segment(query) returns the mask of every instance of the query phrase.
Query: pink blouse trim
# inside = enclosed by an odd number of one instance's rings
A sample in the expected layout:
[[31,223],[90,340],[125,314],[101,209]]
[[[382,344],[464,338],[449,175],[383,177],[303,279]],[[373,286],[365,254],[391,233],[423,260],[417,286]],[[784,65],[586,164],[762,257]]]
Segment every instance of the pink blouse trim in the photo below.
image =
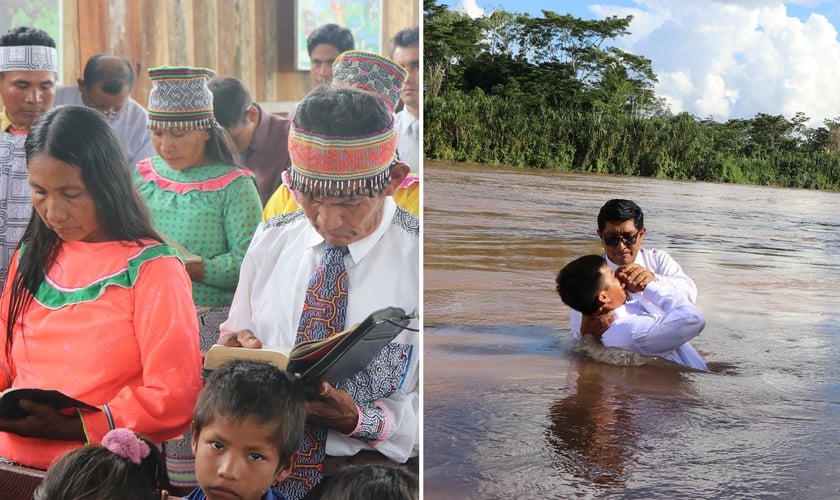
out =
[[138,172],[142,179],[149,182],[155,182],[161,189],[175,192],[182,194],[195,190],[202,191],[214,191],[223,189],[236,179],[242,177],[255,177],[252,172],[242,169],[237,169],[217,177],[197,182],[182,182],[176,181],[162,177],[155,169],[152,163],[151,158],[147,158],[137,163]]

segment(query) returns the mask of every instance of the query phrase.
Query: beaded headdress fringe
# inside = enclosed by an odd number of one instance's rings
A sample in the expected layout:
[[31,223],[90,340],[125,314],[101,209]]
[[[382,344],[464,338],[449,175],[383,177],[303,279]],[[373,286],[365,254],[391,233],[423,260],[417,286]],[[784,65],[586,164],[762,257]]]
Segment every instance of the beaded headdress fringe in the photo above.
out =
[[306,131],[300,128],[294,119],[290,130],[289,141],[289,152],[292,165],[289,171],[290,184],[289,188],[305,194],[316,193],[322,196],[333,197],[374,196],[386,188],[390,181],[390,167],[396,158],[397,134],[392,117],[391,124],[384,129],[365,136],[349,137],[330,137]]

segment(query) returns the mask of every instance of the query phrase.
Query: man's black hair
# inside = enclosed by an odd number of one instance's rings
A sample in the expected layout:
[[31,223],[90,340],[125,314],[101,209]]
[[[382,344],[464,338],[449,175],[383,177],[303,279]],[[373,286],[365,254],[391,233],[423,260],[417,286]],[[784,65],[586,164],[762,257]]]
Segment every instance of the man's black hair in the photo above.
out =
[[55,48],[56,44],[53,38],[46,32],[38,28],[23,26],[9,28],[6,34],[0,36],[0,46],[25,46],[29,45],[44,46]]
[[307,38],[307,49],[310,57],[315,46],[322,44],[327,44],[331,45],[337,49],[339,53],[354,49],[354,39],[352,33],[347,29],[335,24],[331,23],[322,25],[314,29]]

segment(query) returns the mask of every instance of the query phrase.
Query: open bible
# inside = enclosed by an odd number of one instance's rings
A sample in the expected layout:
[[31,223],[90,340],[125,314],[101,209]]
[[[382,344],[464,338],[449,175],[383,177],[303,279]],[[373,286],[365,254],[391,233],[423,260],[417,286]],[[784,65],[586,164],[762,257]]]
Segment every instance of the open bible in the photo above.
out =
[[273,363],[296,380],[306,383],[311,383],[326,380],[336,383],[346,379],[367,366],[389,342],[402,332],[416,315],[416,311],[408,314],[400,307],[388,307],[373,312],[362,321],[340,332],[321,340],[303,342],[286,351],[269,347],[253,349],[215,345],[206,353],[204,364],[204,375],[231,359],[249,359]]
[[59,410],[67,408],[76,408],[94,411],[102,411],[97,407],[89,404],[66,395],[60,391],[34,388],[11,388],[0,393],[0,419],[18,419],[26,417],[29,414],[19,408],[18,402],[23,399],[31,400],[37,403],[48,405]]

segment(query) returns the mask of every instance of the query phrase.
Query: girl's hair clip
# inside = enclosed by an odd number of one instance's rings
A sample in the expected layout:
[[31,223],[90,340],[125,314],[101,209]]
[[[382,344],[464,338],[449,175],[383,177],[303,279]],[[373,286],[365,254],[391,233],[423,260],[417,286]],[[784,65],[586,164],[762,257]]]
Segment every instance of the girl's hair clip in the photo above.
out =
[[147,443],[141,439],[133,432],[124,428],[118,428],[109,431],[102,439],[102,446],[114,453],[130,461],[135,464],[139,465],[144,458],[148,457],[150,453],[150,449]]

